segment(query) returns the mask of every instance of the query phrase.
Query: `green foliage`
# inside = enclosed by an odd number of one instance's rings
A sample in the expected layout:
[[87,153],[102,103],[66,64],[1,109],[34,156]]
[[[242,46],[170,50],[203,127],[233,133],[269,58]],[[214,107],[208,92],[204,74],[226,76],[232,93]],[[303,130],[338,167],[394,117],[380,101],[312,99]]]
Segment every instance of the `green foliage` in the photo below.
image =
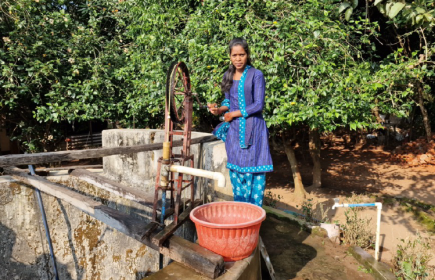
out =
[[[267,125],[278,131],[286,129],[293,125],[304,124],[322,131],[333,131],[336,127],[349,125],[353,129],[373,126],[374,119],[371,111],[375,105],[374,94],[381,91],[375,85],[373,65],[364,58],[370,58],[375,46],[370,40],[376,25],[364,20],[358,21],[355,26],[348,26],[335,19],[334,6],[331,1],[304,1],[297,3],[287,1],[265,2],[267,3],[230,1],[221,2],[207,1],[203,6],[199,7],[186,25],[184,39],[188,40],[189,62],[194,77],[193,84],[204,99],[214,101],[223,98],[217,86],[229,62],[225,49],[229,40],[236,36],[246,37],[249,41],[255,66],[264,72],[267,82],[265,116]],[[388,106],[394,110],[403,105],[399,102],[393,106],[389,101]]]
[[[400,12],[402,18],[399,20],[409,23],[414,26],[428,26],[432,27],[434,23],[435,11],[433,7],[435,1],[431,0],[403,1],[399,0],[375,0],[372,5],[377,8],[382,14],[390,19],[394,19]],[[346,0],[340,4],[338,11],[340,13],[345,13],[345,17],[348,22],[354,10],[358,5],[359,0]]]
[[[185,61],[191,71],[192,88],[203,102],[214,102],[224,99],[219,87],[222,77],[229,64],[227,46],[230,39],[240,36],[246,38],[250,44],[254,66],[264,72],[267,83],[264,116],[272,132],[284,131],[295,125],[304,125],[324,131],[331,131],[344,125],[354,130],[377,126],[372,111],[376,106],[398,115],[407,115],[411,103],[407,96],[412,92],[412,87],[398,86],[397,81],[405,80],[405,75],[418,72],[404,66],[415,63],[418,53],[399,66],[392,62],[397,57],[390,57],[387,65],[377,62],[376,49],[377,24],[363,18],[349,19],[349,23],[341,21],[335,0],[276,1],[195,1],[181,0],[171,1],[103,0],[85,1],[9,0],[0,2],[0,33],[4,34],[0,41],[0,112],[7,116],[10,128],[29,150],[40,150],[41,139],[58,139],[62,133],[56,124],[110,119],[119,121],[127,127],[158,127],[162,126],[166,70],[172,61]],[[213,117],[203,110],[195,108],[194,118],[197,122],[210,123]],[[358,10],[358,1],[353,0],[340,5],[340,11]]]
[[433,8],[434,1],[433,0],[403,1],[390,1],[375,1],[378,3],[375,3],[380,12],[391,19],[393,19],[401,12],[401,20],[405,22],[409,23],[414,26],[432,26],[435,22],[434,20],[435,12]]
[[[388,46],[388,51],[385,47],[382,52],[383,61],[379,64],[381,68],[380,77],[389,82],[384,84],[389,88],[387,95],[395,95],[391,92],[396,92],[403,96],[398,99],[412,105],[413,99],[419,107],[423,116],[423,122],[428,142],[431,136],[430,122],[425,103],[433,103],[433,96],[431,92],[431,86],[434,82],[434,70],[432,58],[435,51],[435,44],[433,31],[435,10],[435,0],[404,1],[400,0],[375,0],[372,6],[369,1],[365,1],[365,6],[350,12],[355,17],[364,17],[372,22],[380,22],[378,40],[381,45]],[[350,10],[348,2],[343,2],[338,9],[339,14]],[[399,114],[408,113],[411,106],[404,110],[399,110]],[[375,9],[384,16],[379,17]],[[403,74],[397,74],[400,68]],[[348,20],[350,17],[347,13],[345,16]],[[396,74],[396,77],[390,78],[392,74]]]
[[429,273],[430,269],[428,264],[432,257],[431,250],[430,242],[424,238],[417,232],[416,239],[401,239],[401,243],[397,247],[396,254],[394,257],[394,264],[395,274],[397,279],[404,280],[418,280],[431,279]]
[[21,0],[19,1],[1,1],[0,6],[0,33],[5,34],[0,43],[0,63],[1,67],[0,86],[0,106],[2,113],[6,114],[8,120],[17,120],[10,123],[10,130],[14,132],[15,137],[22,142],[26,150],[37,151],[40,147],[39,140],[45,136],[53,133],[52,129],[38,129],[36,122],[50,124],[66,121],[70,123],[83,121],[112,119],[132,121],[135,116],[139,121],[138,126],[155,126],[161,118],[162,84],[153,77],[164,72],[151,69],[157,65],[155,61],[148,63],[146,68],[140,63],[134,63],[140,60],[139,52],[133,39],[127,35],[127,27],[132,18],[124,1],[117,2],[105,0],[91,1],[35,1]]
[[[304,200],[301,206],[301,210],[305,220],[308,222],[313,222],[315,221],[314,216],[313,203],[313,199],[307,199],[305,200]],[[297,208],[300,206],[296,205]]]

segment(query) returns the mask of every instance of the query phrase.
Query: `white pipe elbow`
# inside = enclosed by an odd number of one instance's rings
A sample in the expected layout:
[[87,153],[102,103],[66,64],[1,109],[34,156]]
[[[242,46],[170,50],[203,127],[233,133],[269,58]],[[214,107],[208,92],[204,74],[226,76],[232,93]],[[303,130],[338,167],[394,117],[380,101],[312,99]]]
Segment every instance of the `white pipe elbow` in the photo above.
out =
[[335,210],[335,208],[340,207],[345,207],[345,205],[344,204],[334,203],[333,207],[332,205],[332,210]]
[[197,169],[178,165],[171,165],[170,167],[170,171],[172,172],[176,172],[184,174],[191,175],[199,177],[207,178],[215,180],[218,182],[218,187],[222,187],[221,188],[225,187],[226,183],[226,181],[225,177],[222,173],[218,172],[214,172],[201,169]]
[[212,179],[217,180],[218,186],[218,187],[223,188],[225,187],[226,183],[226,179],[224,175],[225,174],[223,174],[219,172],[214,172],[214,178]]

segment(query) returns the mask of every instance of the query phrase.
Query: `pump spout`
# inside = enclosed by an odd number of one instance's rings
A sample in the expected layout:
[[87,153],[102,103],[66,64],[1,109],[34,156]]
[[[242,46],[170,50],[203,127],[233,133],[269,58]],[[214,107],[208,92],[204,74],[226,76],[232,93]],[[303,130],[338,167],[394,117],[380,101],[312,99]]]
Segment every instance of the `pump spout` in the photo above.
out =
[[222,173],[218,172],[214,172],[201,169],[197,169],[178,165],[171,165],[170,167],[170,171],[173,172],[184,173],[182,174],[193,175],[199,177],[207,178],[215,180],[218,182],[218,187],[222,188],[226,186],[226,181],[225,177]]
[[332,199],[334,200],[334,206],[333,204],[332,209],[333,211],[336,207],[340,207],[339,203],[338,205],[339,199],[340,198],[336,198]]

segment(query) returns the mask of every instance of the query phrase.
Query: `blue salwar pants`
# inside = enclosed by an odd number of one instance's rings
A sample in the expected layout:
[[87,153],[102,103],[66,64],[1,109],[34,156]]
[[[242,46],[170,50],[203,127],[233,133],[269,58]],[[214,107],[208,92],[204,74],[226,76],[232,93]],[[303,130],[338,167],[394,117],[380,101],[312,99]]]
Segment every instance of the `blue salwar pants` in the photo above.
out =
[[266,173],[240,173],[235,171],[229,170],[230,178],[232,185],[233,189],[234,201],[246,202],[262,207],[265,187],[266,179]]

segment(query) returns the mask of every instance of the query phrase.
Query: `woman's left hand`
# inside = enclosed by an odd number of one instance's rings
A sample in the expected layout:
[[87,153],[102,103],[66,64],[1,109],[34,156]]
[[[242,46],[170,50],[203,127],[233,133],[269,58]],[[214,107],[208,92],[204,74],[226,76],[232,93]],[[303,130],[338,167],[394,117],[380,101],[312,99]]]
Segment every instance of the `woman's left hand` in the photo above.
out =
[[232,112],[228,113],[227,112],[224,116],[224,118],[225,122],[229,122],[232,121],[233,117],[234,119]]

